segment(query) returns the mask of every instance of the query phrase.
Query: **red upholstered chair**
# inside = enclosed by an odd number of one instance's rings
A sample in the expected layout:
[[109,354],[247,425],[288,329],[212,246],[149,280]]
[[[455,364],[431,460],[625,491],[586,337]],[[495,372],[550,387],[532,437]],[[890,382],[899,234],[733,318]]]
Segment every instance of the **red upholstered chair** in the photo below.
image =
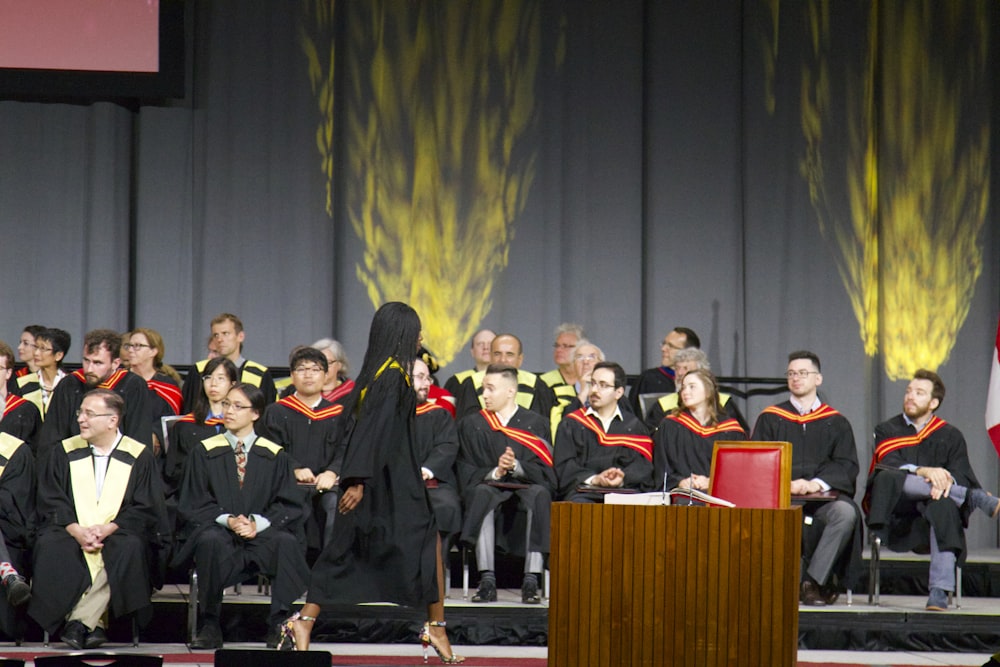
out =
[[734,503],[737,507],[750,508],[787,508],[791,506],[790,495],[792,446],[790,442],[777,442],[717,441],[714,446],[710,477],[710,494]]

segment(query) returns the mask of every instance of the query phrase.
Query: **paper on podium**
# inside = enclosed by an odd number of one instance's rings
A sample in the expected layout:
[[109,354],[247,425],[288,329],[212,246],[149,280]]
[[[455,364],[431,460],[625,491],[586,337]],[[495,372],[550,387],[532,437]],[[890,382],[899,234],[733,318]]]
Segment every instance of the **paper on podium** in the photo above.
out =
[[670,505],[670,494],[661,492],[649,492],[647,493],[608,493],[604,495],[604,500],[605,504],[639,505]]

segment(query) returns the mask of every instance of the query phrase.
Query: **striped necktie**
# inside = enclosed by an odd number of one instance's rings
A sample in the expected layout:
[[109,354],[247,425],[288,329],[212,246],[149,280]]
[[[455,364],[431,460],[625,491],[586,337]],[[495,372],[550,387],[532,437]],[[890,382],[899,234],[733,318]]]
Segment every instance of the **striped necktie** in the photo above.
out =
[[235,457],[237,470],[237,474],[240,487],[241,489],[243,485],[246,471],[247,456],[243,440],[238,440],[236,444],[235,453]]

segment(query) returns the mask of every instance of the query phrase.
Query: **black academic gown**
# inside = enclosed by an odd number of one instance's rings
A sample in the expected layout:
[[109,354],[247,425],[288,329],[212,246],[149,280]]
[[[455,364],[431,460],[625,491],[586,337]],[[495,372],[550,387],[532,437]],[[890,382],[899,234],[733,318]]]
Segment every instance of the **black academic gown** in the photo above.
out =
[[644,370],[630,390],[628,397],[630,403],[635,414],[642,415],[639,397],[643,394],[666,394],[676,391],[674,372],[672,368],[656,367]]
[[[967,504],[961,508],[948,498],[915,502],[906,500],[901,493],[906,471],[898,469],[901,465],[912,464],[921,467],[942,467],[950,472],[957,484],[970,488],[980,488],[980,484],[971,468],[963,435],[958,429],[947,423],[919,444],[895,450],[886,455],[870,473],[866,485],[867,520],[869,527],[887,542],[889,548],[895,551],[929,552],[930,526],[934,526],[939,548],[957,553],[959,563],[965,562],[966,548],[964,529],[968,524],[971,507]],[[887,439],[915,435],[915,429],[905,423],[901,414],[875,427],[875,447]]]
[[[238,582],[250,561],[272,578],[272,614],[279,609],[288,610],[292,602],[304,592],[308,570],[301,547],[304,509],[288,456],[279,445],[257,436],[247,452],[244,485],[239,485],[234,451],[223,433],[205,440],[189,452],[178,499],[179,543],[174,565],[178,567],[188,564],[205,543],[218,550],[218,557],[204,563],[198,556],[196,564],[201,584],[199,601],[203,608],[220,599],[223,588]],[[246,540],[215,522],[220,515],[248,516],[252,514],[264,516],[271,524],[251,540]]]
[[[313,408],[306,406],[292,394],[266,407],[262,429],[268,438],[283,447],[289,456],[293,469],[307,468],[315,475],[327,469],[331,469],[339,474],[343,460],[343,434],[345,419],[341,405],[331,403],[323,399]],[[321,548],[327,512],[324,506],[324,495],[317,493],[314,487],[299,487],[302,501],[309,511],[305,523],[307,548],[317,550]]]
[[41,418],[37,406],[31,402],[13,394],[8,394],[4,407],[3,417],[0,421],[0,433],[6,433],[26,443],[34,453],[36,440],[41,424]]
[[[29,547],[34,543],[35,531],[35,475],[34,458],[29,445],[9,434],[0,433],[0,528],[6,553],[5,560],[9,560],[22,576],[30,577]],[[0,627],[7,636],[13,638],[17,636],[17,624],[15,611],[8,603],[5,596],[0,596]]]
[[[600,443],[598,435],[592,430],[572,417],[566,417],[560,424],[557,432],[554,457],[559,486],[559,495],[562,500],[585,502],[602,502],[603,494],[576,491],[590,477],[613,467],[621,468],[625,475],[623,487],[640,491],[653,489],[653,473],[652,456],[648,457],[638,449],[624,445],[605,445]],[[614,417],[607,432],[610,435],[624,435],[648,438],[646,427],[632,414],[623,412],[621,418]],[[597,416],[589,416],[581,409],[576,414],[589,421],[603,431],[603,426]]]
[[416,456],[421,466],[434,472],[434,480],[427,490],[439,531],[444,535],[455,535],[461,530],[462,510],[454,468],[455,460],[459,449],[457,430],[454,420],[448,410],[432,403],[425,403],[418,406],[414,426],[414,445]]
[[151,419],[151,424],[158,438],[162,440],[161,429],[161,421],[163,417],[175,416],[181,414],[182,404],[182,399],[180,386],[172,377],[158,372],[151,379],[146,381],[149,392],[148,403]]
[[[497,550],[524,556],[526,551],[549,553],[550,504],[557,490],[557,479],[551,456],[549,420],[531,411],[518,407],[507,424],[508,427],[528,432],[542,440],[549,453],[548,462],[529,448],[501,432],[492,430],[482,412],[472,414],[460,420],[458,426],[460,447],[456,464],[466,508],[462,531],[462,541],[470,545],[476,544],[485,515],[503,505],[511,511],[498,513]],[[523,470],[523,476],[508,474],[499,482],[528,484],[529,488],[513,490],[499,488],[488,485],[486,477],[496,467],[500,457],[509,445]],[[533,511],[533,521],[530,546],[524,546],[524,531],[513,512],[517,508],[507,501],[517,497],[520,505]]]
[[[516,399],[518,406],[532,411],[551,421],[553,417],[553,408],[557,403],[556,397],[551,387],[541,380],[540,376],[519,369],[518,374],[518,385]],[[476,372],[466,378],[460,385],[457,392],[453,392],[456,399],[456,419],[460,420],[467,415],[478,413],[484,406],[481,399],[482,393],[482,382],[486,372]],[[551,441],[551,430],[546,440]]]
[[[839,500],[849,502],[855,511],[857,519],[855,532],[833,570],[846,588],[856,589],[862,572],[863,533],[860,509],[854,501],[859,466],[853,430],[848,420],[838,413],[801,424],[790,420],[772,412],[761,412],[755,425],[751,439],[757,441],[786,441],[792,443],[792,479],[821,479],[836,492]],[[818,537],[815,524],[803,526],[803,555],[808,559]],[[823,506],[825,502],[808,502],[803,505],[803,515],[811,516]],[[797,410],[789,400],[774,406],[797,416]]]
[[[650,407],[644,419],[645,425],[651,432],[655,430],[665,417],[676,408],[679,403],[679,393],[673,392],[662,397]],[[750,431],[749,425],[730,394],[720,393],[719,398],[722,408],[720,419],[734,418],[746,432]]]
[[687,423],[678,416],[665,417],[653,435],[654,445],[654,486],[660,490],[666,472],[666,490],[674,489],[679,482],[694,474],[709,476],[715,441],[741,441],[746,439],[745,432],[735,419],[727,419],[714,426],[700,427]]
[[[110,457],[130,466],[123,501],[112,521],[120,527],[105,540],[102,553],[111,591],[110,613],[114,618],[136,613],[141,625],[151,617],[152,609],[150,596],[157,577],[158,565],[169,544],[161,484],[150,448],[125,436]],[[34,549],[33,593],[27,612],[44,629],[55,632],[92,581],[79,543],[65,529],[67,525],[78,522],[69,463],[92,456],[90,446],[77,435],[50,449],[48,462],[41,471],[37,492],[38,536]]]
[[[50,448],[64,439],[80,434],[76,412],[80,407],[84,395],[93,388],[86,385],[83,372],[79,370],[65,376],[55,388],[39,435],[36,450],[40,459],[47,461]],[[125,411],[121,421],[121,433],[151,447],[153,430],[149,405],[149,392],[146,382],[136,374],[120,369],[99,386],[116,392],[124,399]]]
[[308,601],[323,605],[381,601],[421,607],[438,600],[436,569],[437,527],[426,491],[414,445],[415,394],[403,372],[395,364],[381,372],[368,389],[347,440],[343,466],[340,472],[342,489],[359,482],[364,482],[364,496],[353,511],[337,517],[331,542],[325,546],[313,569],[309,586]]

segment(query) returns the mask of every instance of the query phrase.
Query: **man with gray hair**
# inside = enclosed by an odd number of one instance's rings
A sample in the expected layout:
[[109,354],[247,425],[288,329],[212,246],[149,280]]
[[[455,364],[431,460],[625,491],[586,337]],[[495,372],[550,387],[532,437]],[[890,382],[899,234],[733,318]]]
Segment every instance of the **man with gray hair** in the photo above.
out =
[[[711,371],[711,366],[706,355],[701,349],[690,347],[674,353],[673,358],[676,381],[678,385],[682,382],[684,375],[693,370],[698,369]],[[646,414],[645,423],[650,432],[654,431],[667,414],[679,404],[679,395],[676,391],[662,396],[650,407]],[[749,433],[749,428],[741,412],[730,394],[719,391],[719,400],[726,418],[735,418],[745,430]]]
[[553,423],[554,429],[561,417],[564,409],[577,395],[577,385],[579,378],[576,370],[575,353],[579,345],[585,338],[583,327],[579,324],[564,322],[554,330],[553,357],[556,368],[540,375],[540,379],[553,390],[556,398],[556,404],[553,409]]

